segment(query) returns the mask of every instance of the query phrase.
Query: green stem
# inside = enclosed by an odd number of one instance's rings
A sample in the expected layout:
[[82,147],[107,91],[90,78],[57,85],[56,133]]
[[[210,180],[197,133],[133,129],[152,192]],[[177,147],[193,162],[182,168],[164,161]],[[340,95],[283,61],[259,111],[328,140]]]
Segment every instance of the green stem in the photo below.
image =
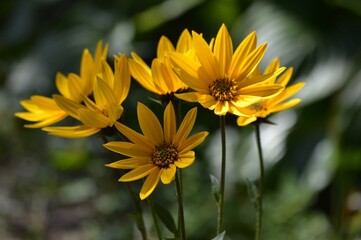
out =
[[257,207],[256,226],[256,230],[255,239],[258,240],[261,238],[262,224],[263,204],[263,194],[264,174],[264,164],[262,151],[260,133],[260,121],[258,121],[254,124],[255,128],[255,132],[258,151],[259,156],[260,176],[259,183],[259,187],[257,195]]
[[159,240],[163,239],[162,238],[162,236],[158,222],[157,216],[156,214],[154,205],[153,200],[150,195],[147,199],[149,206],[151,210],[152,218],[153,218],[154,226],[156,230],[158,237]]
[[226,159],[226,137],[225,124],[225,115],[221,116],[220,115],[220,119],[221,139],[222,150],[221,161],[221,169],[220,190],[220,196],[218,204],[218,218],[217,231],[217,235],[221,233],[223,228],[223,217],[224,201],[225,183],[225,179]]
[[[132,189],[130,185],[130,184],[125,182],[126,188],[132,200],[137,212],[137,216],[139,216],[136,220],[137,226],[141,234],[143,240],[148,240],[147,233],[143,216],[143,212],[141,207],[139,199],[135,197],[135,194]],[[101,137],[104,143],[106,143],[108,142],[107,138],[103,135],[101,135]],[[113,154],[111,158],[115,158]]]
[[179,234],[180,232],[180,239],[184,240],[185,238],[186,240],[185,227],[184,215],[183,202],[183,195],[181,183],[181,179],[180,173],[179,175],[177,171],[176,174],[175,179],[177,195],[178,203],[179,211],[178,209],[179,215],[179,224],[178,229],[180,229]]

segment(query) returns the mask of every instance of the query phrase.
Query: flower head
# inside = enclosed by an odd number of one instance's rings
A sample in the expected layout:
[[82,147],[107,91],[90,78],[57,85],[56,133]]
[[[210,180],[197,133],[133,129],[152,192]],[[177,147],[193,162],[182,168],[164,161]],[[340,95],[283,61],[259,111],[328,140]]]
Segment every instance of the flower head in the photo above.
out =
[[129,61],[131,73],[134,78],[147,90],[161,96],[175,93],[184,90],[188,88],[188,86],[178,78],[178,76],[174,73],[168,57],[168,52],[176,52],[180,54],[188,54],[191,48],[191,38],[190,33],[186,30],[184,30],[178,40],[176,47],[174,47],[168,38],[164,36],[161,37],[158,44],[157,53],[157,58],[152,61],[151,67],[148,66],[137,54],[133,52],[131,53],[132,57]]
[[225,25],[222,25],[215,39],[214,43],[208,44],[200,34],[192,31],[193,49],[198,60],[195,60],[186,55],[173,52],[169,53],[170,59],[174,68],[181,80],[185,82],[194,92],[176,94],[177,97],[190,102],[198,102],[204,107],[214,111],[215,115],[224,115],[228,112],[240,115],[238,108],[245,107],[257,102],[263,98],[271,96],[282,90],[282,86],[271,84],[261,84],[270,78],[276,76],[282,72],[285,68],[281,68],[270,74],[254,77],[253,72],[255,71],[265,52],[266,44],[256,47],[256,34],[253,32],[240,44],[234,52],[231,38]]
[[147,176],[147,177],[140,191],[140,198],[145,199],[152,193],[160,180],[163,184],[168,184],[172,182],[175,176],[176,168],[183,168],[187,167],[193,163],[195,159],[195,153],[191,150],[202,143],[209,132],[200,132],[193,135],[189,136],[195,122],[197,110],[196,108],[191,109],[186,115],[177,131],[176,126],[176,119],[173,106],[170,101],[164,112],[164,118],[163,127],[153,112],[143,104],[138,103],[137,112],[139,124],[143,134],[141,134],[119,123],[115,123],[116,128],[126,137],[132,142],[110,142],[103,145],[111,151],[130,157],[107,165],[109,167],[121,169],[133,169],[120,178],[119,181],[126,182],[137,180]]
[[[293,73],[293,69],[289,68],[279,77],[271,79],[269,80],[284,87],[285,87],[283,91],[277,95],[266,99],[263,99],[256,103],[239,110],[246,116],[239,116],[236,123],[240,126],[245,126],[252,122],[256,121],[258,117],[259,118],[266,118],[270,114],[276,112],[282,111],[289,108],[293,107],[301,102],[301,100],[297,98],[288,101],[284,101],[299,91],[303,86],[305,82],[299,82],[287,87],[286,87]],[[273,72],[280,68],[279,60],[276,58],[269,64],[264,73],[266,76],[269,72]]]
[[93,91],[94,101],[85,95],[83,98],[85,105],[76,102],[59,95],[54,95],[53,97],[58,106],[64,110],[67,114],[83,123],[83,125],[75,126],[53,127],[42,128],[52,135],[70,138],[76,138],[89,136],[98,132],[103,128],[112,127],[114,124],[120,117],[123,111],[122,102],[124,101],[128,94],[130,86],[130,74],[127,59],[125,55],[115,56],[114,64],[115,71],[114,74],[108,63],[103,59],[102,64],[101,72],[97,77],[95,82]]
[[[60,94],[65,98],[78,103],[82,102],[83,96],[87,96],[91,94],[93,90],[94,81],[96,76],[100,71],[101,65],[101,60],[106,58],[108,51],[108,46],[102,47],[102,41],[99,41],[96,48],[94,59],[88,49],[84,50],[82,55],[80,71],[80,75],[73,73],[68,74],[68,76],[65,76],[61,73],[57,73],[56,78],[56,86]],[[34,123],[30,124],[25,124],[25,127],[32,128],[42,128],[56,123],[62,120],[68,116],[68,113],[58,106],[53,98],[35,95],[30,98],[31,99],[21,101],[20,103],[28,112],[19,112],[15,114],[15,116]]]

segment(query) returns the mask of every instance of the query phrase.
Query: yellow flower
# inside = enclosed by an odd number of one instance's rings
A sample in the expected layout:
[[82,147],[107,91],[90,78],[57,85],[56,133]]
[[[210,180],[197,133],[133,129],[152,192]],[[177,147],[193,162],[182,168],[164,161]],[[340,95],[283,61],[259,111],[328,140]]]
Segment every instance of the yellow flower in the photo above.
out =
[[235,114],[241,115],[237,108],[245,107],[257,102],[263,98],[271,96],[282,90],[282,86],[271,84],[261,84],[270,78],[276,76],[282,72],[285,68],[280,68],[275,72],[257,77],[253,77],[253,73],[257,67],[263,56],[267,45],[263,44],[256,48],[256,35],[254,32],[248,35],[246,39],[240,44],[234,52],[231,38],[225,25],[222,25],[215,39],[214,43],[209,44],[203,39],[202,35],[192,32],[193,47],[198,61],[181,54],[173,52],[169,53],[170,59],[174,68],[181,80],[185,82],[195,92],[176,94],[177,97],[190,102],[198,102],[204,107],[214,111],[215,115],[224,115],[228,112]]
[[101,71],[102,65],[102,61],[106,59],[108,51],[108,45],[105,45],[102,49],[102,41],[100,40],[97,45],[94,57],[94,59],[87,48],[84,50],[82,56],[80,70],[80,75],[71,73],[66,77],[62,74],[58,73],[56,77],[56,85],[59,92],[64,97],[79,103],[83,100],[83,96],[88,96],[92,93],[94,84],[96,77]]
[[[56,86],[60,94],[66,98],[79,103],[82,101],[84,95],[87,96],[92,93],[95,76],[99,73],[101,65],[101,60],[106,58],[108,50],[108,46],[106,44],[103,50],[102,46],[102,41],[98,41],[94,59],[88,49],[83,50],[80,72],[80,76],[71,72],[66,78],[62,73],[57,73],[56,78]],[[68,113],[58,106],[54,100],[54,99],[47,97],[35,95],[30,98],[31,99],[21,101],[20,104],[29,112],[21,112],[15,113],[15,116],[34,123],[30,124],[23,125],[28,128],[42,128],[56,123],[62,120],[68,116]]]
[[[256,103],[240,110],[244,114],[250,117],[242,116],[238,117],[237,122],[238,126],[245,126],[252,122],[256,121],[258,117],[259,118],[266,118],[270,114],[276,112],[282,111],[289,108],[293,107],[301,102],[301,100],[297,98],[285,102],[286,98],[287,99],[296,93],[304,86],[304,82],[299,82],[292,85],[288,87],[286,87],[291,77],[293,72],[293,68],[289,68],[288,70],[283,73],[280,77],[271,79],[271,81],[286,88],[279,94],[267,99],[263,99]],[[269,65],[265,70],[264,75],[275,71],[280,68],[280,64],[278,58],[275,58]]]
[[179,76],[174,73],[168,57],[168,52],[177,52],[181,54],[186,54],[190,51],[191,47],[191,38],[190,33],[186,30],[184,30],[179,38],[175,49],[172,44],[168,38],[164,36],[161,37],[158,44],[157,53],[157,58],[152,61],[151,68],[134,52],[131,53],[133,59],[129,59],[130,70],[132,75],[145,89],[158,95],[166,95],[185,90],[189,87],[177,77]]
[[138,103],[137,110],[138,119],[143,135],[119,123],[115,123],[116,128],[126,137],[132,142],[111,142],[104,144],[105,147],[114,152],[130,157],[126,159],[117,161],[107,165],[109,167],[121,169],[133,169],[120,178],[119,181],[126,182],[137,180],[147,176],[147,177],[140,191],[140,197],[142,200],[148,197],[154,190],[160,179],[163,184],[168,184],[172,182],[175,176],[176,168],[183,168],[187,167],[193,163],[195,159],[195,153],[191,150],[202,143],[209,132],[201,132],[188,136],[192,129],[196,118],[197,109],[193,108],[187,113],[178,130],[176,128],[176,119],[173,106],[170,101],[164,112],[164,118],[163,127],[153,112],[143,104]]
[[67,114],[83,123],[83,125],[75,126],[53,127],[47,127],[42,129],[52,135],[69,138],[78,138],[90,136],[98,132],[103,128],[112,127],[114,124],[120,117],[123,111],[122,102],[124,101],[128,94],[130,86],[130,73],[127,59],[125,55],[120,55],[120,57],[115,56],[114,64],[115,72],[113,73],[108,63],[104,60],[102,62],[102,69],[95,82],[93,91],[94,101],[88,97],[84,97],[84,101],[85,105],[76,102],[59,95],[54,95],[53,97],[58,106],[62,108]]
[[19,103],[29,112],[21,112],[15,113],[15,116],[31,122],[36,122],[31,124],[25,124],[24,127],[31,128],[40,128],[51,125],[60,121],[67,117],[67,113],[60,108],[58,106],[52,98],[41,96],[35,95],[27,100],[23,100]]

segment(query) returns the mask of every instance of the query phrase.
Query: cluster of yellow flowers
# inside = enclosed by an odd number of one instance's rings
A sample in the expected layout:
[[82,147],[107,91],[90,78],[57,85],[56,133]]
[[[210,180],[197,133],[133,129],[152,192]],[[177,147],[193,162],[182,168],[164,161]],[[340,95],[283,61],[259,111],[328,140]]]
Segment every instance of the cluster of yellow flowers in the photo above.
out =
[[[161,37],[157,50],[157,56],[152,62],[150,67],[134,52],[129,59],[122,53],[114,57],[114,71],[107,61],[108,46],[98,42],[94,58],[86,48],[82,54],[80,75],[71,72],[68,76],[58,73],[56,77],[56,84],[59,94],[54,94],[51,98],[42,96],[33,96],[28,100],[21,101],[21,105],[28,111],[16,113],[17,117],[34,123],[24,125],[30,128],[40,128],[52,135],[69,138],[78,138],[90,136],[105,128],[114,127],[130,141],[109,142],[103,145],[108,149],[129,157],[107,165],[109,167],[132,170],[121,177],[119,181],[133,181],[147,176],[140,193],[140,198],[145,199],[152,193],[159,181],[167,185],[174,180],[177,168],[184,168],[192,164],[195,158],[194,148],[203,142],[208,133],[204,131],[190,135],[196,119],[197,108],[190,109],[179,125],[176,121],[176,116],[172,101],[175,98],[190,102],[197,102],[220,116],[233,113],[238,116],[237,125],[244,126],[261,118],[266,118],[269,114],[292,107],[299,103],[300,99],[286,100],[302,88],[303,81],[287,87],[292,74],[292,68],[281,67],[278,59],[273,60],[262,74],[259,68],[259,64],[263,57],[266,49],[266,43],[257,46],[256,32],[251,32],[234,50],[231,37],[225,25],[222,25],[216,37],[208,42],[198,33],[185,30],[181,34],[175,47],[167,37]],[[137,114],[142,134],[130,129],[119,121],[124,110],[122,104],[129,92],[131,76],[146,89],[160,96],[166,106],[162,125],[154,113],[142,103],[138,103]],[[76,126],[52,126],[69,116],[77,120],[81,123]]]

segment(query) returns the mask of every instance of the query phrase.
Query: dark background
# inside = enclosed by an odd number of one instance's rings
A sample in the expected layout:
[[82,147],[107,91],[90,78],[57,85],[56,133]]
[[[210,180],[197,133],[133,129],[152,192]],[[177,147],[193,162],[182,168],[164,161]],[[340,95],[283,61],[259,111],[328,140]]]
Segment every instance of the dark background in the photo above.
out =
[[[236,47],[251,31],[256,30],[259,44],[268,41],[266,55],[261,64],[262,69],[277,55],[284,66],[294,66],[293,81],[305,81],[306,85],[297,95],[303,102],[295,108],[272,116],[275,126],[264,126],[261,130],[266,166],[266,185],[263,239],[308,239],[361,239],[361,231],[361,0],[300,0],[296,1],[276,0],[272,1],[230,0],[147,0],[76,1],[66,0],[6,0],[0,2],[0,239],[141,239],[133,221],[134,207],[123,184],[116,181],[121,175],[118,171],[104,167],[105,163],[111,162],[109,152],[101,146],[102,140],[95,136],[85,139],[68,140],[49,136],[40,130],[23,128],[24,121],[13,116],[15,112],[24,111],[18,102],[33,95],[51,96],[55,92],[55,75],[57,71],[67,74],[71,72],[79,73],[81,54],[85,47],[93,52],[99,38],[109,44],[109,62],[114,54],[136,52],[149,63],[155,57],[158,40],[163,34],[175,42],[184,28],[202,33],[206,39],[214,38],[222,23],[226,24]],[[184,171],[185,210],[188,239],[210,239],[215,236],[216,216],[216,205],[211,193],[210,173],[218,176],[220,163],[220,141],[217,118],[209,111],[199,107],[196,130],[208,130],[210,134],[202,145],[196,149],[197,161]],[[229,239],[253,239],[254,233],[255,212],[246,185],[247,180],[256,180],[258,175],[258,163],[252,126],[240,128],[235,125],[235,117],[227,116],[227,172],[225,226]],[[137,101],[145,103],[155,111],[161,112],[161,108],[148,99],[154,95],[147,93],[133,80],[130,94],[124,104],[126,124],[137,126],[135,106]],[[153,195],[156,201],[176,213],[174,185],[158,185]],[[149,210],[144,201],[143,206],[147,227],[154,237]],[[138,193],[141,180],[131,186]],[[172,237],[170,233],[163,229],[166,236]]]

